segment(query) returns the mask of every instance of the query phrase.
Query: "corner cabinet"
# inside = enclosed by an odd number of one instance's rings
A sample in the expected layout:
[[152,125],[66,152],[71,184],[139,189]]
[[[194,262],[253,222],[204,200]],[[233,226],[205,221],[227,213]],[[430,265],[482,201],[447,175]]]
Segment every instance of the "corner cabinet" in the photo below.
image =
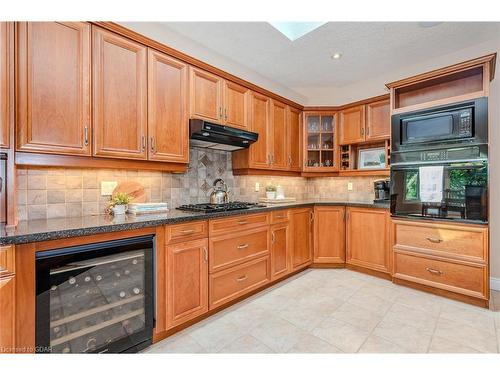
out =
[[346,208],[342,206],[316,206],[314,209],[314,263],[339,264],[343,265],[345,262],[345,218]]
[[312,263],[312,233],[314,217],[313,213],[313,209],[309,207],[309,208],[290,209],[291,253],[291,261],[292,271],[294,271],[306,267]]
[[335,113],[319,112],[308,112],[304,114],[305,121],[304,138],[304,166],[303,170],[307,172],[334,172],[339,170],[338,152],[337,117]]
[[[17,95],[17,151],[87,156],[91,155],[90,139],[91,135],[91,103],[90,99],[91,81],[90,77],[91,49],[91,26],[83,22],[22,22],[17,24],[17,74],[18,78]],[[119,67],[125,62],[120,60]],[[116,131],[112,138],[117,138]],[[109,107],[110,103],[103,103]],[[116,65],[110,68],[116,69]]]

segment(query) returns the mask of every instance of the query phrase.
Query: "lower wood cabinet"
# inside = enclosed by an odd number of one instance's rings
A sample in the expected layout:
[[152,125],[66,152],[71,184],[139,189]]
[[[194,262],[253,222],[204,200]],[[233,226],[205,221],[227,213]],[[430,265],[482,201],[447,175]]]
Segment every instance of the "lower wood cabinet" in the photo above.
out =
[[271,279],[275,280],[286,275],[291,271],[290,252],[290,237],[289,222],[284,222],[286,223],[276,224],[271,226]]
[[166,246],[167,258],[167,329],[169,329],[194,318],[208,311],[208,239],[200,239]]
[[314,207],[314,263],[341,264],[345,264],[345,207],[341,206],[323,206],[323,207]]
[[389,217],[389,212],[385,209],[364,208],[354,207],[347,207],[347,214],[346,234],[347,238],[346,249],[346,263],[349,264],[386,273],[390,273]]
[[312,263],[312,226],[314,218],[313,215],[313,209],[309,207],[305,208],[291,209],[290,212],[291,249],[291,263],[292,271],[305,267]]
[[14,247],[10,246],[1,246],[0,249],[0,354],[12,352],[15,347],[15,323],[16,303],[15,284],[16,278],[15,273],[15,268]]

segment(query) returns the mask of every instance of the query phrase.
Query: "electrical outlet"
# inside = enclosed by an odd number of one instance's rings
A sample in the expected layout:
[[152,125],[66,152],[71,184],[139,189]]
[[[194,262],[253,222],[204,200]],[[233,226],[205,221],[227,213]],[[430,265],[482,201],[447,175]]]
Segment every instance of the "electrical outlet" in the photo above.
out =
[[101,181],[101,196],[112,195],[113,191],[116,187],[117,186],[117,182],[115,181]]
[[352,182],[348,182],[347,185],[347,189],[348,191],[352,191],[353,189],[353,184]]
[[259,182],[256,182],[255,185],[255,192],[259,192],[260,190],[260,186]]

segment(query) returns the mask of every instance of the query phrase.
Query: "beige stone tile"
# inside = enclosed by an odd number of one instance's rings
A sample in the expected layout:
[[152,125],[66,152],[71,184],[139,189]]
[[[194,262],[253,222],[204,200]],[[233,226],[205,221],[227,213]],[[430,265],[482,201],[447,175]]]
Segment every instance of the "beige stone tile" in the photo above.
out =
[[411,308],[423,311],[434,316],[438,316],[440,312],[443,298],[442,298],[426,293],[415,291],[405,287],[405,291],[400,293],[400,294],[395,301],[399,303],[407,306]]
[[283,353],[289,350],[302,339],[307,335],[307,333],[284,319],[275,317],[272,316],[257,326],[253,328],[251,334],[260,341],[277,353]]
[[18,190],[17,193],[17,204],[20,205],[26,205],[27,203],[27,190]]
[[254,337],[250,335],[245,335],[238,338],[234,341],[228,344],[221,349],[218,353],[273,353],[273,350],[271,349]]
[[47,176],[45,175],[32,175],[28,174],[27,179],[27,189],[30,190],[37,190],[46,189],[47,187]]
[[66,188],[69,189],[81,189],[82,187],[82,176],[77,176],[69,175],[71,176],[66,176]]
[[82,181],[82,187],[85,189],[97,189],[99,186],[98,182],[97,177],[96,175],[84,175]]
[[193,338],[208,352],[213,353],[217,352],[227,345],[246,333],[238,327],[235,323],[227,319],[220,319],[220,318],[208,322],[200,326],[195,327],[192,331],[189,331],[189,335]]
[[447,340],[447,339],[436,336],[432,338],[431,344],[429,349],[429,353],[480,353],[474,349],[464,345]]
[[28,220],[46,219],[47,215],[47,205],[31,205],[26,207],[28,207],[28,213],[27,211],[28,216]]
[[83,209],[82,208],[82,203],[80,202],[78,203],[66,203],[66,215],[69,217],[77,217],[82,216]]
[[426,353],[432,336],[421,329],[403,323],[383,320],[373,331],[375,335],[385,339],[406,349],[409,351],[417,353]]
[[59,204],[48,204],[47,207],[47,218],[51,219],[52,218],[58,218],[67,217],[66,206],[63,202]]
[[288,350],[288,353],[343,353],[340,349],[321,339],[313,335],[306,335],[299,340],[292,348]]
[[93,215],[98,215],[99,213],[99,204],[96,202],[85,202],[83,205],[82,215],[84,216]]
[[83,190],[82,201],[85,202],[98,202],[99,200],[99,189],[85,189]]
[[69,189],[71,190],[66,190],[66,192],[65,199],[66,203],[73,203],[82,202],[83,193],[81,189]]
[[488,332],[471,327],[465,324],[442,318],[439,318],[434,335],[434,336],[443,338],[461,345],[468,346],[479,351],[494,353],[498,352],[496,336],[494,332]]
[[270,310],[257,305],[252,304],[247,302],[240,306],[228,312],[224,317],[224,319],[227,319],[233,322],[243,331],[247,333],[251,331],[254,327],[260,324],[271,316],[275,316]]
[[66,177],[63,175],[48,175],[47,178],[47,189],[60,190],[66,189]]
[[365,308],[347,302],[340,307],[331,315],[334,319],[342,321],[358,328],[370,331],[382,320],[383,316],[382,314],[379,314]]
[[19,221],[24,221],[28,219],[28,213],[27,206],[23,205],[18,205],[17,208],[17,217]]
[[383,318],[383,321],[388,322],[395,322],[405,324],[419,329],[423,332],[427,334],[432,335],[436,326],[437,321],[438,317],[429,313],[406,306],[398,303],[395,303]]
[[351,325],[330,317],[326,319],[311,332],[315,336],[330,343],[344,352],[349,353],[356,353],[366,339],[370,334],[370,331],[357,328]]
[[65,203],[65,190],[47,190],[47,202],[48,204]]
[[440,317],[446,319],[465,324],[477,329],[481,329],[490,332],[495,331],[495,326],[494,313],[486,309],[472,306],[460,303],[453,303],[447,302],[442,305]]
[[34,167],[27,169],[28,176],[29,175],[46,175],[48,171],[47,168],[38,168]]
[[17,173],[16,188],[19,190],[26,190],[27,188],[27,177],[28,176]]
[[42,205],[47,203],[47,190],[28,190],[27,193],[27,204],[30,205]]
[[265,292],[258,295],[258,298],[253,299],[251,302],[252,305],[261,307],[270,311],[279,311],[283,309],[290,303],[293,301],[287,296],[282,295],[277,293]]
[[366,309],[375,313],[383,315],[389,310],[393,303],[392,301],[389,301],[369,292],[365,289],[361,288],[348,299],[349,303]]
[[324,283],[317,286],[313,289],[318,293],[323,294],[326,296],[344,300],[348,300],[360,287],[359,286],[346,284],[345,282],[341,282],[336,285]]
[[383,338],[376,335],[370,335],[360,348],[358,352],[361,353],[408,353],[410,352],[406,349]]
[[186,334],[179,334],[181,335],[176,335],[163,340],[147,349],[142,353],[149,353],[153,354],[162,353],[202,353],[206,352],[204,348],[190,336]]

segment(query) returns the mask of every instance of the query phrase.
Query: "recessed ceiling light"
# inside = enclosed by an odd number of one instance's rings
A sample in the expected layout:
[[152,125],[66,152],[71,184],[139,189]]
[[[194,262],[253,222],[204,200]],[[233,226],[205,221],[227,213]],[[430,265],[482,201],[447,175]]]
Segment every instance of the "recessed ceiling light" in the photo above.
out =
[[293,41],[307,34],[326,23],[327,22],[269,22],[271,25],[292,41]]
[[334,53],[331,57],[332,59],[337,60],[341,58],[342,56],[342,54],[338,52],[336,53]]

